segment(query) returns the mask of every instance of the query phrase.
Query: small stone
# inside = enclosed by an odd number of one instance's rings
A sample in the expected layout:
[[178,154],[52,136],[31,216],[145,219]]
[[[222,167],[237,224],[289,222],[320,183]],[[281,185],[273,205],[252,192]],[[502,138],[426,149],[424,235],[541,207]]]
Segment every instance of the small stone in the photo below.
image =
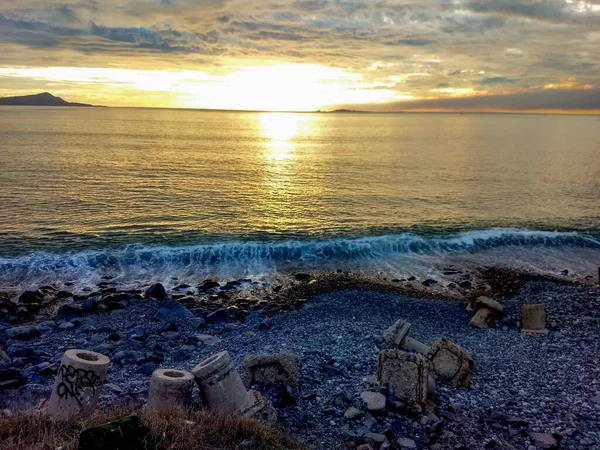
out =
[[407,438],[398,438],[396,442],[403,449],[415,449],[418,447],[417,446],[414,440]]
[[58,329],[63,331],[67,330],[71,330],[77,327],[76,326],[74,323],[70,322],[64,322],[59,325]]
[[534,433],[529,433],[530,437],[533,441],[533,443],[537,449],[549,449],[556,448],[557,444],[557,440],[551,434],[547,433]]
[[386,399],[384,395],[374,392],[366,391],[361,394],[361,398],[366,404],[367,409],[372,412],[379,412],[384,410],[386,403]]
[[347,420],[354,420],[359,418],[363,416],[363,412],[358,409],[354,407],[349,407],[344,414],[344,418]]

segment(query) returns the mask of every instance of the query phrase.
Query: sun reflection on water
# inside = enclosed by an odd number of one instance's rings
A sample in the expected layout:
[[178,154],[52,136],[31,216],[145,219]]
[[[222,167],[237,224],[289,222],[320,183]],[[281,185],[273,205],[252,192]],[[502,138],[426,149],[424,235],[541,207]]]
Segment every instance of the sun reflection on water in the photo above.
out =
[[286,113],[266,113],[259,116],[260,130],[266,141],[266,151],[265,155],[267,159],[275,161],[284,161],[294,157],[294,139],[299,131],[301,119],[298,114]]

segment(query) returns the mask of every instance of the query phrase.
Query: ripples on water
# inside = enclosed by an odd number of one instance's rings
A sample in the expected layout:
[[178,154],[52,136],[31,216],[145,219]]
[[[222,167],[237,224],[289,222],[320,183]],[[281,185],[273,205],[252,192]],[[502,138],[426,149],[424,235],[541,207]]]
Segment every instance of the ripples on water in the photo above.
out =
[[[129,279],[161,279],[167,276],[195,277],[215,273],[225,276],[266,274],[290,267],[369,266],[388,271],[406,270],[438,255],[500,254],[503,248],[538,249],[534,261],[553,260],[587,268],[595,263],[600,219],[600,120],[593,116],[465,115],[447,114],[312,114],[244,113],[98,108],[4,108],[0,108],[0,267],[2,283],[20,285],[54,279],[91,278],[110,271]],[[525,234],[500,230],[479,232],[491,228],[577,231],[576,235]],[[476,238],[477,245],[462,244]]]

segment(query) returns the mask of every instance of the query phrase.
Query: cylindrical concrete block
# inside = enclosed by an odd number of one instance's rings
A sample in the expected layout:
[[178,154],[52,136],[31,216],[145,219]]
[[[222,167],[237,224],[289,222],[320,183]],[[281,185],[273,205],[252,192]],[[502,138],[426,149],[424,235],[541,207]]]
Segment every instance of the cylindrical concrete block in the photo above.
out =
[[201,362],[192,370],[204,400],[208,408],[216,410],[220,412],[231,414],[238,411],[247,404],[249,400],[249,396],[239,374],[236,369],[232,360],[228,352],[224,351],[216,354]]
[[403,340],[401,344],[402,348],[420,353],[424,353],[428,351],[429,347],[426,345],[414,339],[409,336],[406,336]]
[[522,327],[521,334],[526,335],[544,335],[548,333],[548,331],[545,326],[545,317],[544,304],[540,303],[528,303],[522,305]]
[[153,372],[146,407],[149,410],[161,410],[173,408],[185,408],[191,404],[194,381],[194,375],[188,371],[169,369],[159,369]]
[[100,393],[101,386],[103,385],[110,362],[109,358],[101,354],[87,350],[72,349],[65,352],[56,376],[52,393],[49,401],[48,412],[56,418],[66,420],[78,416],[83,417],[89,415],[95,410]]

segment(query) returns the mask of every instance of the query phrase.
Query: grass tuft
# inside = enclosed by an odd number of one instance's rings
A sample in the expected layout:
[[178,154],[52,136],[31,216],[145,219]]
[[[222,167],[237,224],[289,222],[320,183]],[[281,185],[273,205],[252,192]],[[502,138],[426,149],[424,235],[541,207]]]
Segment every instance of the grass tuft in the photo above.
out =
[[175,410],[148,413],[130,408],[122,408],[106,412],[97,412],[86,420],[66,422],[55,420],[47,414],[38,411],[19,413],[9,416],[0,416],[0,449],[21,450],[77,450],[80,432],[87,428],[118,420],[130,414],[137,413],[142,421],[150,430],[150,438],[145,450],[231,450],[240,448],[240,444],[245,441],[252,441],[251,449],[258,450],[301,450],[302,448],[295,440],[279,431],[260,422],[238,417],[221,416],[205,411],[190,412]]

